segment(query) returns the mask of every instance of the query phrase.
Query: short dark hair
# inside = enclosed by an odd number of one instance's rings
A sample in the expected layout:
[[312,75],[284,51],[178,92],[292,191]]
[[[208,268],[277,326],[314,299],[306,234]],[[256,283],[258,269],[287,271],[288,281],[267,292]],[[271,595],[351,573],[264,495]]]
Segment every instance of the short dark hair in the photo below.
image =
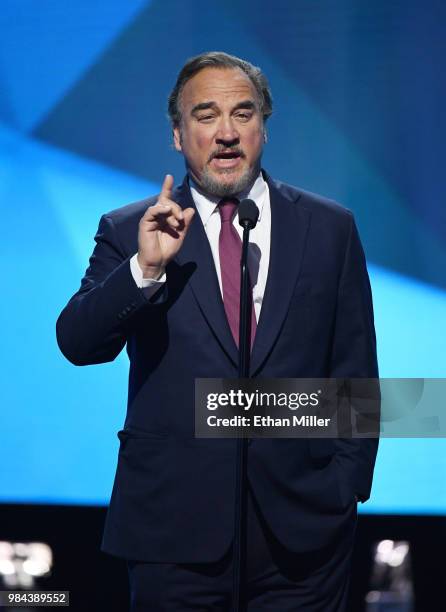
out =
[[173,127],[177,127],[181,120],[181,111],[179,102],[182,91],[187,81],[204,68],[211,67],[224,69],[239,68],[249,77],[255,88],[259,96],[264,122],[272,113],[272,97],[268,82],[261,69],[244,60],[232,55],[222,52],[211,51],[213,52],[207,52],[191,58],[187,61],[179,73],[175,85],[168,98],[168,115]]

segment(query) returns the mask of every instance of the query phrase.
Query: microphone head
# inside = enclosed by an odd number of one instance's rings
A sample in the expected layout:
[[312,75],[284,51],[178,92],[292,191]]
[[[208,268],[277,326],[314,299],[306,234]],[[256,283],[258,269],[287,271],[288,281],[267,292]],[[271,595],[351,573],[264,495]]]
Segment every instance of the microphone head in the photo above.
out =
[[253,200],[249,199],[245,199],[240,202],[238,209],[239,223],[242,227],[248,226],[250,230],[256,226],[258,220],[259,214],[259,210],[257,206]]

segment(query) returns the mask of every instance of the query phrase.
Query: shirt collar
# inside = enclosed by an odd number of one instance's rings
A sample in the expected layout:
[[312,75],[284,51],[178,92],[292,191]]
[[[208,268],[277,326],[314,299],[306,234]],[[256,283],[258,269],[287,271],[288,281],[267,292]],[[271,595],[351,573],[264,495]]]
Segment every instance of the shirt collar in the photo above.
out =
[[[193,180],[189,176],[189,181],[192,197],[202,220],[204,227],[216,209],[221,198],[204,194]],[[252,199],[256,204],[259,210],[259,217],[258,221],[260,222],[264,205],[268,192],[268,186],[260,171],[259,175],[250,189],[235,195],[240,201],[247,198]]]

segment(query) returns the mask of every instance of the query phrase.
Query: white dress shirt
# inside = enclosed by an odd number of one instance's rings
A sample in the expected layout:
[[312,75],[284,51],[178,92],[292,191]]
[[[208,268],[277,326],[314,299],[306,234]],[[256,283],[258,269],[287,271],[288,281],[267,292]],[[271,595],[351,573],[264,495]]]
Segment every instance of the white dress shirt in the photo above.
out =
[[[257,322],[259,318],[266,285],[269,265],[271,226],[271,212],[269,190],[268,185],[260,173],[253,185],[249,191],[236,194],[239,200],[247,198],[252,199],[256,204],[259,210],[259,217],[257,225],[250,233],[248,256],[248,266],[253,287],[253,299]],[[198,186],[191,180],[191,193],[202,223],[209,241],[221,292],[222,291],[219,249],[219,237],[221,225],[221,221],[218,204],[221,198],[206,195],[200,191]],[[149,279],[144,279],[135,254],[130,261],[131,273],[138,287],[142,288],[148,298],[155,293],[166,280],[166,273],[159,280]],[[242,239],[243,229],[238,223],[238,214],[234,216],[233,224]]]

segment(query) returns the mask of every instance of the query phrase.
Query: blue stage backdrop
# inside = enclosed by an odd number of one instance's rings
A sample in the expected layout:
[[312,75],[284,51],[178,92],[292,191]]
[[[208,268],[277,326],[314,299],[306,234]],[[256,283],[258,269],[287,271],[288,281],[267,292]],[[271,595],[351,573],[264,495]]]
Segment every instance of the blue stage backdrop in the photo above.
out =
[[[263,164],[273,176],[338,200],[355,212],[366,251],[374,294],[381,375],[396,377],[446,377],[446,208],[444,200],[445,86],[444,74],[446,5],[443,1],[274,0],[229,0],[215,5],[201,0],[119,1],[2,0],[0,15],[0,184],[2,229],[2,367],[0,430],[0,502],[105,504],[110,495],[117,453],[116,431],[122,427],[125,412],[127,361],[123,354],[112,364],[77,369],[62,358],[55,343],[55,319],[66,301],[75,290],[87,264],[100,214],[157,192],[167,171],[180,181],[184,172],[181,159],[172,149],[165,99],[184,60],[204,50],[226,50],[260,65],[269,77],[275,102]],[[365,512],[446,514],[446,440],[382,440],[372,500],[364,507]]]

